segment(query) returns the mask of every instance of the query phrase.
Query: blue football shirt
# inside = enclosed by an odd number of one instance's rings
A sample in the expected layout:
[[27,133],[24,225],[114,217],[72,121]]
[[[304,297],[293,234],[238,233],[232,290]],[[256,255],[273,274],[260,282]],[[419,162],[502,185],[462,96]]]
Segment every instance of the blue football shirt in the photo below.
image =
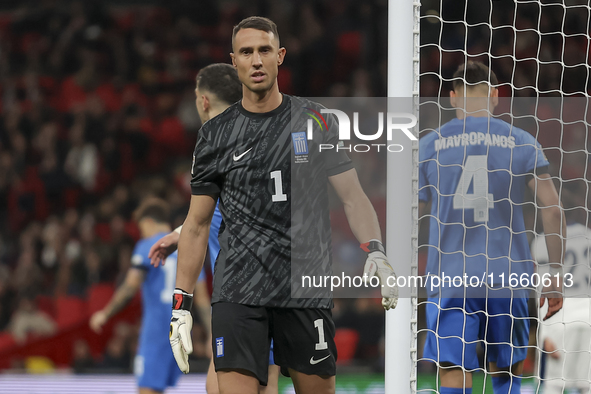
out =
[[[488,285],[492,282],[495,286],[500,285],[503,274],[506,288],[510,274],[532,273],[533,265],[526,235],[522,209],[526,183],[537,170],[549,165],[540,145],[532,135],[501,120],[487,117],[468,117],[464,120],[456,118],[420,140],[419,161],[419,201],[431,202],[431,208],[427,268],[427,274],[442,276],[476,276],[481,279],[485,274]],[[435,288],[428,295],[463,296],[465,288],[447,285],[442,294]]]
[[172,297],[176,279],[177,251],[167,257],[164,265],[157,268],[150,265],[150,260],[148,254],[150,248],[157,240],[166,235],[166,233],[158,233],[151,237],[142,239],[136,244],[132,257],[132,267],[146,270],[146,276],[142,288],[142,327],[140,339],[140,349],[144,346],[149,346],[154,341],[161,342],[165,342],[169,348],[168,333],[172,307]]

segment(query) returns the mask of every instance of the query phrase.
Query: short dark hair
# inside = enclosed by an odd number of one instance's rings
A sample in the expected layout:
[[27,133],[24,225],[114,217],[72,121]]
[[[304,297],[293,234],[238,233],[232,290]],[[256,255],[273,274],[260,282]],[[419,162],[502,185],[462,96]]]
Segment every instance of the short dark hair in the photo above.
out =
[[242,85],[238,77],[238,75],[234,67],[228,64],[220,63],[215,63],[202,68],[196,76],[196,85],[199,90],[205,90],[216,95],[217,98],[228,104],[232,104],[238,101],[242,98]]
[[475,61],[468,61],[468,62],[459,66],[453,76],[453,85],[454,91],[460,88],[464,88],[466,86],[464,85],[473,86],[483,83],[489,83],[493,86],[498,85],[498,80],[495,74],[491,69],[481,62]]
[[250,28],[263,31],[269,33],[273,33],[274,37],[279,41],[279,36],[277,27],[275,23],[271,20],[267,18],[258,16],[252,16],[242,20],[238,25],[234,26],[232,36],[232,45],[236,36],[239,30]]
[[149,218],[153,219],[156,223],[169,223],[169,206],[167,202],[159,198],[155,197],[148,197],[141,202],[138,208],[134,211],[133,216],[134,220],[137,222],[145,218]]

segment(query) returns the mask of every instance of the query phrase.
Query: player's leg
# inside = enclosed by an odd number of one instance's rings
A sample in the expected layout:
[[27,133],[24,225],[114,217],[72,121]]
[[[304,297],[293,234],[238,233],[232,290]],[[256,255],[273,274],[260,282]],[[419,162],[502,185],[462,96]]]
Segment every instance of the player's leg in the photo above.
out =
[[267,386],[260,386],[260,394],[278,394],[278,380],[280,371],[280,367],[278,365],[270,364],[268,368],[268,379]]
[[472,374],[460,367],[446,363],[442,363],[439,369],[439,373],[441,382],[441,387],[440,394],[454,393],[458,390],[469,389],[472,387]]
[[255,374],[250,371],[242,369],[222,370],[218,369],[217,373],[219,392],[221,394],[239,394],[243,393],[248,394],[255,394],[259,393],[259,381]]
[[139,394],[161,394],[164,392],[162,391],[158,391],[148,388],[140,387],[138,391],[139,391]]
[[215,371],[215,368],[213,358],[211,358],[206,378],[206,390],[207,394],[218,394],[219,392],[217,377],[217,375]]
[[[556,394],[558,393],[562,394],[565,388],[563,377],[565,369],[565,354],[559,349],[564,349],[564,342],[565,334],[564,325],[562,322],[562,310],[549,320],[540,322],[539,333],[540,345],[544,353],[545,362],[543,380],[544,393]],[[544,310],[540,315],[544,316]]]
[[478,368],[478,362],[476,352],[476,346],[479,336],[481,321],[478,313],[466,313],[466,308],[471,311],[479,310],[479,300],[459,298],[429,298],[426,308],[426,317],[428,330],[424,350],[423,358],[438,363],[441,382],[440,394],[472,393],[472,370]]
[[335,394],[335,376],[328,376],[310,375],[299,372],[293,369],[289,368],[289,373],[292,379],[296,394]]
[[[268,374],[268,379],[267,386],[260,385],[259,390],[261,394],[278,394],[278,379],[280,371],[280,367],[276,365],[269,365]],[[218,394],[219,390],[217,376],[215,369],[214,363],[212,357],[208,370],[206,380],[206,390],[207,394]]]
[[487,301],[487,319],[486,336],[487,342],[495,345],[487,345],[487,354],[489,369],[493,386],[494,394],[519,394],[521,390],[521,378],[529,341],[529,333],[530,317],[528,307],[528,299],[524,296],[511,298],[500,298],[490,297]]
[[212,342],[213,356],[220,394],[248,393],[259,393],[259,384],[266,384],[268,377],[269,349],[270,345],[269,330],[269,321],[267,312],[264,307],[256,307],[238,304],[221,302],[213,304],[212,311]]
[[523,371],[524,359],[512,365],[511,368],[504,367],[502,368],[498,367],[497,362],[490,361],[488,364],[488,368],[491,378],[493,386],[493,390],[495,394],[519,394],[521,391],[521,378]]
[[275,363],[281,366],[281,372],[291,375],[297,394],[335,393],[335,381],[337,352],[334,340],[335,328],[330,309],[312,309],[272,308],[271,312],[272,316],[271,327],[273,338]]
[[546,394],[563,394],[565,391],[564,382],[555,380],[549,382],[545,382],[543,386],[543,393]]
[[[565,371],[562,375],[565,380],[565,384],[567,388],[574,388],[578,389],[580,393],[589,393],[590,386],[589,379],[591,375],[591,356],[590,352],[591,338],[591,328],[587,322],[579,321],[571,321],[562,325],[564,328],[564,350],[563,354]],[[586,305],[585,312],[590,309]]]

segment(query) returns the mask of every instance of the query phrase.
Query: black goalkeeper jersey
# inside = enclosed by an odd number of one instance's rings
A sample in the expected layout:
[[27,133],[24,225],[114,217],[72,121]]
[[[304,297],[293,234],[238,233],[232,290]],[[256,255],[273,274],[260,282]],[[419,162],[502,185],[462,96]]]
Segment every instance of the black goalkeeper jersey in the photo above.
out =
[[328,198],[328,177],[352,169],[353,165],[347,155],[334,149],[319,150],[319,144],[330,144],[336,148],[338,144],[338,125],[332,117],[327,117],[326,126],[322,129],[315,125],[313,139],[306,139],[307,122],[306,107],[320,111],[320,105],[302,98],[284,95],[279,107],[268,113],[250,113],[238,102],[219,115],[204,124],[199,133],[194,153],[191,186],[193,195],[210,195],[221,200],[219,205],[223,220],[219,235],[220,253],[215,264],[212,303],[223,301],[258,306],[304,308],[329,308],[332,302],[330,292],[325,288],[301,290],[301,275],[331,275],[331,237]]

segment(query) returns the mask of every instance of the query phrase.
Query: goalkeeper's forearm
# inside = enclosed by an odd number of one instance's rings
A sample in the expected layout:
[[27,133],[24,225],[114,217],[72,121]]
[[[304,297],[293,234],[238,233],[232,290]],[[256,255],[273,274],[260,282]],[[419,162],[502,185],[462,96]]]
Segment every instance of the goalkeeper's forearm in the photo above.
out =
[[183,226],[178,245],[178,257],[176,283],[175,287],[192,294],[205,259],[209,234],[209,227],[210,223],[190,223],[188,218]]
[[373,239],[382,242],[380,225],[374,208],[370,201],[364,193],[363,193],[350,201],[344,202],[345,213],[349,224],[354,235],[361,244]]

